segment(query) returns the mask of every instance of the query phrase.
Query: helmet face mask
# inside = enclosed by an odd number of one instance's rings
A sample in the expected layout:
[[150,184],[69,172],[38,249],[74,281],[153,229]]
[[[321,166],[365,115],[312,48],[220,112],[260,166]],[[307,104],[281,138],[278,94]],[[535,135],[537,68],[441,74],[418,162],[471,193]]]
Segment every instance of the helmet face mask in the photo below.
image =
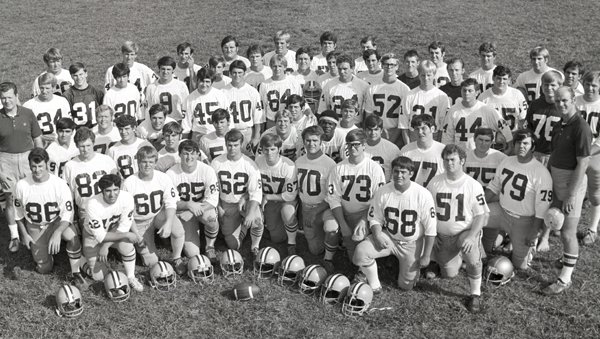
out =
[[514,274],[514,267],[510,259],[504,256],[498,256],[489,260],[485,270],[485,277],[486,285],[490,286],[499,287],[505,285],[510,282]]
[[223,252],[220,262],[220,266],[224,276],[229,277],[241,275],[243,272],[244,263],[243,259],[241,255],[238,251],[231,249]]
[[338,273],[330,276],[326,279],[321,288],[319,300],[324,304],[328,304],[331,305],[339,303],[343,301],[350,285],[350,281],[347,277],[343,275]]
[[123,302],[129,299],[131,292],[129,284],[128,279],[124,273],[116,271],[110,271],[108,275],[104,278],[104,284],[105,290],[109,298],[110,299],[115,302]]
[[171,265],[166,262],[160,261],[152,267],[150,273],[151,279],[150,284],[152,287],[160,291],[170,291],[176,289],[176,276],[174,271]]
[[305,294],[310,295],[314,294],[317,289],[322,285],[325,280],[327,276],[327,272],[322,266],[318,265],[308,265],[302,272],[301,278],[299,284],[300,289],[301,293]]
[[296,255],[292,255],[287,257],[282,261],[278,274],[278,280],[279,285],[291,287],[295,285],[299,278],[302,271],[305,267],[304,260],[300,256]]
[[203,283],[212,284],[214,281],[214,268],[211,263],[208,257],[202,254],[198,254],[190,259],[188,263],[188,275],[193,282],[197,284]]
[[359,282],[354,284],[348,289],[348,293],[344,299],[342,306],[342,313],[347,316],[362,315],[366,313],[368,309],[373,298],[373,292],[371,288],[367,283]]
[[55,297],[56,301],[56,312],[59,316],[64,317],[71,318],[79,316],[83,311],[83,302],[81,294],[78,288],[74,286],[69,285],[65,285],[60,288]]
[[253,264],[253,272],[256,277],[260,279],[268,279],[273,276],[277,269],[280,263],[280,256],[277,250],[271,247],[265,247],[259,251]]

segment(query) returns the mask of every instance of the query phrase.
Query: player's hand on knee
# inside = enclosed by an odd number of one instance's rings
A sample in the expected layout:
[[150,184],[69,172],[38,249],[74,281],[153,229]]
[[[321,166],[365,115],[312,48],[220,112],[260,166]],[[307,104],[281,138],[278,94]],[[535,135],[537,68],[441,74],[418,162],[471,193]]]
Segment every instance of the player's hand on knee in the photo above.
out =
[[194,202],[188,202],[188,209],[195,215],[193,216],[199,217],[203,215],[203,211],[202,206],[200,203]]
[[127,232],[125,235],[127,241],[131,243],[137,243],[139,240],[139,238],[137,234],[133,232]]
[[61,233],[57,232],[54,232],[51,237],[48,244],[48,253],[52,255],[53,255],[57,254],[60,250],[61,239]]
[[170,225],[166,224],[164,224],[158,231],[157,233],[163,238],[168,238],[171,234],[171,229]]
[[429,255],[422,255],[420,259],[420,267],[423,268],[428,267],[430,264],[431,260]]
[[387,238],[382,234],[384,233],[380,232],[379,233],[375,235],[374,233],[373,238],[373,239],[375,247],[380,250],[385,249],[389,247],[389,244]]
[[461,248],[464,253],[468,253],[477,246],[476,239],[476,237],[468,236],[463,239],[462,240]]
[[570,213],[573,209],[575,204],[575,198],[570,196],[564,202],[563,200],[562,211],[566,214]]
[[33,241],[32,237],[28,234],[24,234],[23,236],[22,234],[21,241],[22,245],[23,245],[29,250],[31,249],[31,245],[33,242]]
[[536,250],[539,252],[548,252],[549,250],[549,244],[548,239],[544,238],[541,238],[538,243]]

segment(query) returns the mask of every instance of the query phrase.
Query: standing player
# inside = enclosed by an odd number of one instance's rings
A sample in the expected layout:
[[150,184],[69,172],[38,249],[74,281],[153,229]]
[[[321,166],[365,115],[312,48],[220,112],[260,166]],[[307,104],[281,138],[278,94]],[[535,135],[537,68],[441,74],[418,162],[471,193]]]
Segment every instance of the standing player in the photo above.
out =
[[572,88],[564,86],[557,89],[554,99],[556,108],[562,119],[562,123],[556,126],[552,134],[552,151],[549,163],[552,176],[554,198],[551,206],[560,208],[565,215],[564,223],[561,232],[561,237],[563,248],[562,268],[557,281],[545,288],[542,292],[547,295],[560,294],[571,286],[571,277],[579,256],[579,246],[576,232],[580,217],[586,189],[586,179],[585,174],[589,164],[592,139],[592,135],[590,127],[581,116],[575,105],[575,96]]
[[290,111],[292,118],[292,126],[296,128],[298,134],[301,134],[304,129],[310,126],[317,125],[317,117],[313,114],[311,109],[303,97],[299,95],[291,95],[288,99],[286,108]]
[[273,56],[278,55],[286,59],[287,61],[287,67],[285,70],[285,72],[290,74],[297,70],[296,58],[296,54],[293,50],[289,50],[290,39],[290,35],[287,31],[281,30],[277,31],[273,37],[273,41],[275,46],[275,50],[267,53],[263,56],[263,61],[265,65],[270,65],[270,61]]
[[199,146],[200,150],[208,157],[208,161],[210,162],[220,155],[226,152],[225,134],[229,131],[230,115],[226,109],[217,109],[212,114],[212,123],[215,129],[216,130],[204,136],[200,139]]
[[87,80],[88,74],[84,64],[78,62],[73,64],[68,68],[71,76],[74,80],[74,85],[69,88],[63,95],[69,102],[71,109],[71,117],[78,126],[86,126],[90,128],[96,125],[96,108],[102,104],[104,96],[104,92],[101,90],[89,85]]
[[515,132],[514,145],[515,156],[511,156],[500,163],[496,170],[494,178],[489,184],[486,191],[486,200],[499,201],[499,215],[490,214],[490,220],[487,227],[494,227],[502,229],[509,234],[513,248],[511,259],[515,267],[522,270],[527,269],[533,257],[539,233],[544,229],[544,217],[552,200],[552,178],[546,167],[533,157],[533,151],[535,144],[535,138],[532,132],[528,130],[520,130]]
[[222,89],[230,83],[231,83],[231,78],[225,74],[229,74],[229,67],[225,70],[225,64],[226,66],[225,59],[221,56],[213,56],[209,58],[208,66],[210,70],[212,70],[215,74],[215,78],[213,82],[213,87],[218,89]]
[[433,178],[427,187],[431,193],[436,203],[437,222],[437,245],[433,255],[440,265],[442,276],[449,278],[455,277],[460,269],[462,260],[466,261],[466,268],[470,289],[470,296],[467,303],[467,309],[474,314],[481,310],[480,297],[482,264],[480,251],[481,231],[489,211],[485,198],[483,189],[478,182],[463,172],[463,168],[466,158],[465,150],[456,145],[450,144],[445,146],[442,155],[444,162],[445,172]]
[[288,97],[292,94],[302,95],[302,88],[296,77],[286,75],[287,62],[286,58],[278,54],[271,57],[269,65],[273,73],[273,76],[262,83],[259,88],[259,91],[263,105],[266,118],[266,129],[275,125],[275,115],[285,107]]
[[392,173],[392,161],[400,155],[400,149],[393,143],[388,140],[382,138],[383,128],[383,120],[379,117],[375,115],[368,115],[364,122],[364,131],[367,137],[365,148],[365,152],[371,155],[371,159],[379,163],[383,169],[386,183],[390,181]]
[[171,237],[172,255],[173,265],[177,274],[181,275],[185,273],[186,268],[181,256],[184,245],[185,236],[183,227],[176,215],[176,211],[178,199],[176,190],[169,176],[154,169],[157,157],[157,151],[151,146],[142,146],[135,155],[140,170],[123,181],[123,189],[133,196],[135,207],[133,216],[139,236],[143,237],[144,247],[138,246],[138,250],[143,260],[144,265],[150,267],[158,262],[154,238],[156,233],[163,238]]
[[175,60],[171,56],[160,57],[157,63],[158,69],[158,79],[154,82],[148,85],[145,91],[146,103],[145,107],[151,107],[158,103],[168,108],[166,114],[171,118],[179,122],[185,117],[183,111],[182,104],[190,93],[185,83],[173,77],[176,64]]
[[571,60],[566,63],[563,70],[565,77],[564,81],[564,85],[572,88],[575,92],[576,96],[584,94],[584,89],[580,81],[582,77],[586,74],[585,70],[583,66],[580,62],[575,60]]
[[523,93],[529,104],[530,104],[535,100],[540,97],[540,92],[542,85],[542,75],[549,71],[556,71],[562,77],[561,82],[562,83],[564,78],[562,74],[553,68],[548,66],[549,58],[549,52],[544,46],[536,46],[530,51],[529,56],[532,69],[518,75],[514,86]]
[[495,61],[497,52],[497,48],[495,42],[483,42],[479,47],[478,51],[480,59],[480,68],[469,74],[469,78],[474,78],[480,84],[479,93],[482,93],[492,86],[493,82],[493,73],[496,66]]
[[[264,52],[261,46],[256,44],[249,47],[246,53],[248,58],[250,62],[250,67],[247,72],[246,77],[246,82],[252,86],[258,89],[260,84],[266,80],[272,77],[273,73],[270,67],[266,67],[263,61]],[[267,62],[266,65],[270,65]]]
[[311,68],[316,71],[319,75],[327,73],[330,70],[328,54],[335,51],[337,42],[337,35],[330,31],[326,31],[320,35],[320,39],[321,53],[314,56],[311,62]]
[[62,118],[56,122],[57,140],[49,144],[46,150],[49,156],[48,166],[49,164],[49,172],[61,178],[64,166],[67,162],[79,154],[79,152],[73,140],[73,134],[77,126],[70,118]]
[[44,63],[46,64],[46,71],[42,72],[33,82],[32,97],[38,96],[40,94],[39,81],[39,77],[45,74],[51,74],[55,76],[56,80],[52,89],[51,88],[52,93],[59,95],[63,95],[66,91],[74,82],[69,73],[69,72],[62,68],[62,62],[63,58],[59,48],[52,47],[46,51],[46,52],[43,56]]
[[[274,126],[267,130],[262,134],[261,139],[268,134],[275,134],[279,136],[282,142],[280,146],[278,146],[282,156],[290,159],[293,163],[299,155],[301,148],[301,144],[300,135],[292,124],[292,116],[289,110],[282,110],[275,115],[275,126]],[[265,147],[259,147],[256,154],[257,156],[263,154],[261,150]]]
[[135,290],[139,292],[143,291],[143,285],[135,276],[135,267],[136,253],[134,245],[142,240],[133,222],[134,202],[130,193],[121,190],[121,178],[115,174],[103,175],[98,182],[101,193],[94,196],[87,203],[86,209],[88,213],[83,228],[83,252],[88,264],[92,277],[96,281],[102,281],[104,277],[104,271],[102,265],[97,265],[98,259],[101,263],[107,261],[108,252],[110,247],[115,247],[120,254],[129,285]]
[[511,79],[511,70],[507,67],[498,64],[493,71],[493,85],[477,97],[480,101],[492,107],[501,114],[504,120],[508,122],[510,129],[513,131],[520,129],[526,116],[528,106],[525,98],[519,90],[509,86]]
[[415,141],[408,144],[401,149],[400,155],[407,157],[413,161],[414,166],[411,180],[420,185],[427,187],[429,181],[437,175],[444,172],[443,160],[441,155],[445,145],[434,140],[434,136],[436,129],[434,118],[429,115],[424,114],[415,116],[411,123],[411,127],[415,132],[417,137]]
[[96,120],[98,124],[94,126],[92,130],[96,136],[94,144],[94,151],[104,154],[121,139],[118,129],[113,125],[114,110],[110,106],[104,105],[100,105],[96,110]]
[[425,267],[429,265],[436,234],[436,216],[433,198],[428,190],[421,186],[412,182],[410,178],[413,176],[414,164],[408,157],[398,157],[392,162],[393,174],[393,182],[386,184],[376,192],[369,210],[369,223],[371,234],[357,246],[352,261],[365,276],[374,293],[379,293],[383,290],[378,276],[376,259],[394,254],[399,261],[398,287],[403,290],[411,290],[416,283],[420,267]]
[[418,67],[420,63],[420,59],[417,50],[410,50],[405,53],[403,57],[404,63],[406,67],[406,71],[398,76],[398,79],[407,85],[411,89],[417,88],[420,84],[419,74]]
[[445,46],[442,42],[438,41],[433,41],[428,47],[429,55],[430,53],[431,60],[435,65],[437,69],[435,73],[434,83],[436,87],[440,87],[451,81],[450,80],[447,68],[448,65],[444,62],[444,58],[446,53]]
[[267,133],[261,137],[260,146],[262,150],[261,155],[256,158],[256,164],[260,172],[262,184],[262,190],[263,196],[261,205],[264,216],[265,227],[269,232],[271,241],[275,243],[280,243],[287,239],[287,249],[288,255],[292,255],[296,254],[296,235],[298,227],[298,221],[296,217],[297,180],[297,173],[293,160],[281,156],[283,140],[278,134]]
[[48,172],[48,162],[49,158],[47,152],[41,148],[33,148],[28,157],[32,174],[18,181],[16,185],[14,202],[16,219],[23,238],[23,243],[31,252],[36,265],[36,271],[41,274],[47,274],[51,272],[54,264],[53,255],[58,254],[62,239],[67,242],[66,248],[71,269],[71,278],[74,284],[81,287],[87,285],[80,272],[81,244],[77,229],[73,224],[73,206],[72,195],[65,181]]
[[200,150],[195,142],[190,140],[184,140],[179,146],[179,155],[182,160],[168,170],[167,174],[171,179],[179,194],[179,200],[177,204],[177,216],[181,222],[185,231],[185,237],[184,248],[187,256],[191,258],[200,253],[200,241],[199,232],[200,224],[204,225],[205,243],[206,243],[205,252],[207,256],[214,263],[217,257],[214,245],[219,229],[219,224],[217,218],[217,208],[219,200],[219,183],[214,169],[208,165],[199,161]]
[[370,86],[366,95],[364,108],[366,117],[372,113],[381,118],[383,122],[383,128],[385,132],[386,139],[397,145],[403,142],[401,135],[400,129],[398,129],[398,119],[402,113],[402,104],[410,91],[410,88],[397,78],[396,74],[400,60],[392,53],[386,53],[381,59],[381,63],[384,68],[382,82]]
[[322,89],[318,80],[319,76],[316,71],[310,68],[311,59],[313,58],[309,47],[300,47],[296,53],[296,61],[298,68],[292,75],[296,77],[302,88],[302,95],[311,111],[311,113],[317,112],[317,107],[320,97]]
[[[452,58],[449,62],[447,68],[448,73],[450,78],[450,81],[444,85],[439,88],[448,95],[449,101],[449,105],[451,106],[455,104],[461,100],[461,83],[463,82],[464,68],[464,62],[459,58]],[[478,93],[482,93],[479,90]]]
[[363,52],[363,62],[366,66],[368,70],[360,71],[354,70],[357,76],[358,77],[368,83],[369,85],[373,85],[381,82],[383,74],[380,63],[381,57],[380,53],[375,49],[368,49]]
[[221,40],[221,48],[223,55],[224,59],[224,63],[223,68],[224,70],[223,74],[228,77],[230,69],[230,65],[235,61],[241,61],[245,64],[246,68],[250,68],[250,63],[248,59],[238,54],[239,44],[236,37],[229,35]]
[[166,123],[177,122],[167,115],[168,110],[167,106],[158,103],[151,106],[149,110],[148,117],[137,126],[136,131],[137,136],[141,139],[144,139],[151,143],[155,149],[160,150],[165,146],[165,142],[162,131]]
[[323,229],[327,233],[336,233],[341,232],[344,244],[348,252],[348,257],[352,259],[357,242],[363,239],[367,229],[367,213],[372,199],[375,193],[385,182],[385,177],[381,166],[376,162],[370,159],[365,153],[366,134],[361,130],[354,130],[349,132],[345,139],[348,147],[349,158],[336,165],[330,173],[328,181],[329,185],[328,195],[326,199],[331,209],[323,218],[331,219],[332,214],[336,223],[328,225],[335,227]]
[[[122,59],[122,64],[126,64],[129,70],[127,82],[129,82],[137,88],[138,94],[138,101],[144,102],[143,94],[147,86],[153,82],[157,77],[153,71],[146,65],[136,62],[138,46],[134,41],[125,41],[121,47]],[[105,89],[107,91],[117,85],[117,77],[113,71],[113,65],[107,69],[105,77]]]
[[177,46],[177,52],[178,58],[176,66],[173,73],[174,78],[184,82],[186,85],[190,93],[194,91],[196,87],[196,81],[195,76],[201,68],[200,66],[194,63],[193,54],[194,50],[191,44],[187,42],[183,42]]
[[119,63],[111,67],[111,73],[115,80],[114,83],[106,93],[103,100],[103,105],[107,105],[113,109],[116,117],[123,115],[133,116],[137,120],[143,120],[145,117],[141,110],[140,103],[141,98],[139,88],[129,82],[130,74],[130,69],[128,65],[124,63]]
[[55,77],[52,73],[45,73],[38,78],[39,86],[39,95],[27,101],[23,106],[33,111],[37,118],[39,126],[42,132],[42,139],[45,146],[56,140],[56,129],[55,125],[57,121],[63,117],[68,117],[70,110],[69,102],[62,96],[53,94],[53,90],[57,81]]
[[326,110],[334,110],[341,118],[341,105],[344,100],[349,99],[353,99],[357,101],[359,105],[359,113],[360,119],[362,122],[362,105],[369,86],[366,82],[360,79],[353,74],[354,65],[354,61],[349,55],[340,55],[336,61],[336,66],[338,70],[339,77],[331,80],[324,85],[318,109],[318,112],[321,113]]
[[495,131],[497,135],[503,135],[503,140],[497,140],[497,144],[504,144],[512,141],[512,134],[508,125],[498,112],[491,107],[477,100],[477,92],[478,84],[475,79],[469,78],[461,83],[462,91],[462,100],[451,107],[444,122],[444,131],[442,135],[442,143],[447,144],[453,143],[466,149],[474,149],[475,147],[473,138],[475,130],[482,127],[490,128]]
[[187,135],[191,130],[191,140],[198,142],[201,137],[214,131],[211,120],[211,116],[216,109],[227,109],[227,99],[221,90],[212,87],[215,77],[215,73],[211,70],[207,68],[202,68],[196,75],[197,82],[196,86],[197,90],[191,93],[183,102],[183,112],[185,116],[182,122],[183,132]]
[[125,179],[132,175],[138,171],[138,161],[135,161],[135,156],[140,148],[144,146],[152,146],[148,141],[139,138],[135,135],[136,127],[136,121],[134,117],[127,115],[121,115],[115,120],[115,124],[118,128],[121,139],[120,141],[108,150],[107,155],[112,158],[117,165],[120,175]]
[[242,154],[243,135],[238,129],[232,129],[225,135],[227,153],[219,156],[212,161],[211,165],[217,174],[220,187],[219,218],[222,232],[228,247],[232,249],[239,249],[249,228],[251,233],[251,251],[255,256],[258,252],[259,246],[264,228],[263,218],[260,210],[262,199],[261,179],[259,170],[251,159]]
[[355,59],[355,74],[358,74],[360,72],[367,71],[369,70],[363,58],[363,52],[369,50],[377,50],[376,38],[370,35],[365,37],[360,40],[361,50],[361,55]]
[[[327,83],[332,80],[339,76],[339,72],[336,63],[337,58],[342,54],[336,51],[333,51],[326,55],[326,58],[328,70],[327,72],[322,74],[318,77],[317,81],[321,89],[321,93],[322,95],[322,90]],[[318,112],[318,109],[314,112]],[[320,96],[319,99],[320,102]],[[318,107],[318,102],[317,105]]]

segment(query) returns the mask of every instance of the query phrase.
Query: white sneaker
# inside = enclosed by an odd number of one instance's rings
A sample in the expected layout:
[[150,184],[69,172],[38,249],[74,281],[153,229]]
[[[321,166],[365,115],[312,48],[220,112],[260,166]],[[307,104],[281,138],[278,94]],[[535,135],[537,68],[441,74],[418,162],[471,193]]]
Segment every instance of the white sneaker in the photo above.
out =
[[138,292],[142,292],[144,289],[144,287],[142,283],[135,277],[130,277],[129,279],[128,277],[129,283],[129,284],[134,290]]

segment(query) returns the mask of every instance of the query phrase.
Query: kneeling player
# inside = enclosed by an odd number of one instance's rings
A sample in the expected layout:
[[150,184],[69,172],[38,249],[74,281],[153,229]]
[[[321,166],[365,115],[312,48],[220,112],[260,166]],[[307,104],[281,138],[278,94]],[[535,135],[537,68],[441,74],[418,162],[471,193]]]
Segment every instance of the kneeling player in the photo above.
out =
[[89,266],[92,278],[97,281],[102,281],[105,273],[100,265],[96,265],[97,261],[106,262],[109,248],[113,247],[117,249],[122,258],[124,268],[130,287],[139,292],[143,291],[143,286],[135,276],[135,265],[136,253],[134,245],[142,240],[138,233],[133,220],[134,201],[131,193],[120,190],[121,178],[115,174],[106,174],[97,182],[101,192],[88,200],[86,208],[87,214],[83,230],[83,250]]
[[384,257],[393,254],[399,259],[399,266],[398,287],[404,290],[410,290],[414,285],[418,276],[420,266],[424,267],[428,265],[436,234],[436,218],[433,198],[427,189],[410,181],[414,171],[414,164],[409,158],[401,156],[392,161],[392,182],[385,185],[375,193],[369,213],[369,223],[372,234],[358,245],[353,257],[353,263],[360,267],[360,271],[364,273],[375,294],[382,289],[378,278],[376,258]]
[[22,235],[22,242],[31,252],[36,265],[36,271],[42,274],[47,274],[51,272],[53,267],[53,256],[60,251],[61,239],[67,242],[66,248],[71,268],[71,278],[78,287],[87,285],[80,273],[81,245],[77,229],[72,223],[73,219],[73,204],[71,192],[65,181],[50,173],[48,169],[49,155],[43,148],[34,148],[28,156],[29,165],[32,173],[19,181],[16,186],[14,203],[16,220]]
[[216,210],[219,200],[218,179],[213,168],[199,161],[200,150],[196,142],[189,140],[185,140],[179,144],[179,155],[181,162],[170,168],[167,173],[177,188],[180,200],[177,204],[177,216],[183,225],[185,232],[184,248],[186,255],[190,258],[200,253],[200,239],[198,231],[200,223],[204,225],[204,230],[206,243],[205,254],[214,263],[217,258],[214,245],[219,229]]

